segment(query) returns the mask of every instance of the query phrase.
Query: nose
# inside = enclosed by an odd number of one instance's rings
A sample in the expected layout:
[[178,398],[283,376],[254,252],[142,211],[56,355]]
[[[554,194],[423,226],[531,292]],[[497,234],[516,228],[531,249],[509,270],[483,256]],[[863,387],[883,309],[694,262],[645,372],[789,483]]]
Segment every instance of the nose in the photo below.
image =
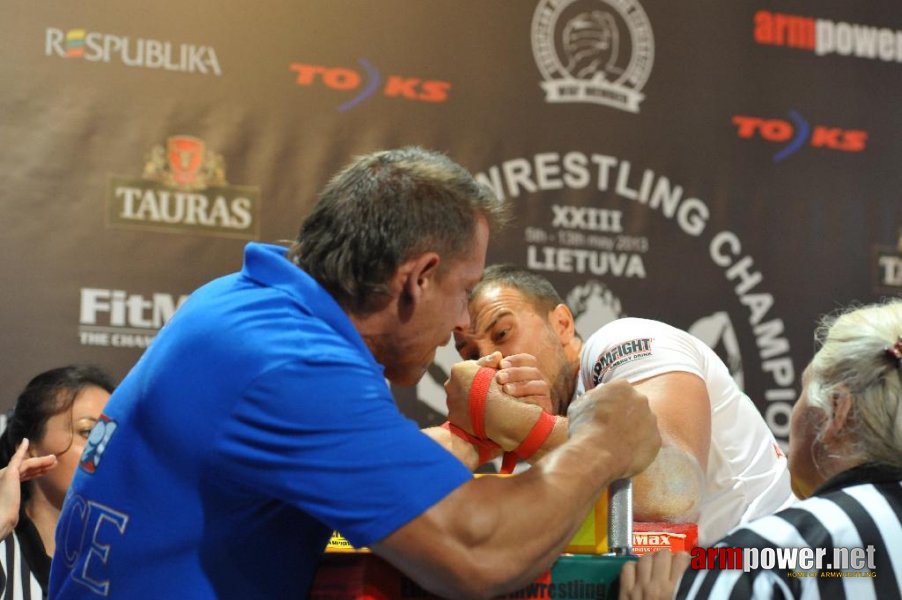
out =
[[461,332],[465,332],[469,329],[470,323],[470,316],[468,306],[466,301],[461,308],[457,317],[454,327],[455,331]]

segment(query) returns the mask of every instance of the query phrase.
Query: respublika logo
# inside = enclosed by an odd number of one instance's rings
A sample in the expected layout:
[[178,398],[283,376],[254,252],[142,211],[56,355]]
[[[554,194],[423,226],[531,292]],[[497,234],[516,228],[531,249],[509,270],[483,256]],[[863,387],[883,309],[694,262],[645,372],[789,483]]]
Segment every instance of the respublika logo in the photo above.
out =
[[639,112],[639,103],[645,98],[641,91],[651,72],[654,56],[654,41],[650,22],[642,6],[634,0],[541,0],[534,13],[531,34],[533,54],[544,81],[542,85],[549,103],[572,102],[595,103],[633,112]]
[[47,28],[45,38],[45,55],[73,59],[82,59],[90,62],[119,63],[129,67],[139,67],[172,71],[194,74],[213,74],[219,77],[222,73],[214,47],[124,36],[90,31],[79,28],[70,29],[65,31],[57,28]]
[[111,178],[108,200],[107,225],[114,227],[136,228],[188,233],[199,233],[248,239],[255,239],[258,235],[259,189],[255,187],[228,185],[225,176],[225,165],[222,156],[208,150],[203,140],[192,136],[178,135],[168,138],[165,147],[161,145],[154,146],[146,160],[142,179]]
[[902,62],[902,31],[881,27],[848,23],[797,15],[760,10],[754,14],[754,38],[757,44],[781,46],[813,52],[819,56],[833,54],[889,62]]
[[340,112],[347,111],[380,92],[383,96],[421,102],[442,103],[448,100],[451,84],[447,81],[423,79],[418,77],[390,75],[385,80],[378,69],[367,59],[362,58],[358,60],[361,71],[346,67],[329,67],[315,64],[291,63],[289,69],[296,73],[295,83],[300,86],[324,86],[330,89],[352,95],[349,99],[343,101],[336,109]]
[[187,297],[155,292],[147,296],[119,290],[99,288],[81,288],[80,293],[80,314],[79,337],[81,345],[138,348],[146,348],[152,341],[159,329],[170,319]]
[[868,134],[865,130],[849,129],[824,125],[812,125],[795,110],[789,110],[789,120],[742,115],[735,115],[732,120],[737,129],[737,135],[741,138],[748,139],[757,137],[773,143],[783,144],[782,148],[773,155],[774,162],[779,162],[798,151],[804,146],[849,152],[860,152],[865,150]]

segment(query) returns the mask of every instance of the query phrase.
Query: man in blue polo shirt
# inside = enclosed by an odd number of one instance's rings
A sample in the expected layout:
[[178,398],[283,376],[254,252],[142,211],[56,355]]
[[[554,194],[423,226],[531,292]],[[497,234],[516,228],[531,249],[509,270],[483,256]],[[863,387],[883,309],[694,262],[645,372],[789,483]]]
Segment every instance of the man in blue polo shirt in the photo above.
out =
[[[475,480],[459,459],[473,448],[442,429],[427,437],[399,413],[384,380],[411,385],[420,378],[454,327],[468,326],[467,293],[482,277],[489,232],[503,221],[504,207],[464,169],[441,154],[414,147],[361,156],[330,181],[291,249],[252,243],[246,247],[243,270],[200,287],[178,311],[115,392],[83,455],[59,521],[49,594],[55,598],[304,598],[331,530],[338,529],[356,546],[368,546],[435,593],[453,596],[500,593],[524,584],[549,565],[607,482],[639,471],[654,457],[659,441],[653,415],[628,385],[586,398],[570,413],[571,438],[544,467],[533,469],[518,482]],[[626,431],[633,454],[615,453],[610,431]],[[610,446],[607,458],[598,459],[598,444]]]

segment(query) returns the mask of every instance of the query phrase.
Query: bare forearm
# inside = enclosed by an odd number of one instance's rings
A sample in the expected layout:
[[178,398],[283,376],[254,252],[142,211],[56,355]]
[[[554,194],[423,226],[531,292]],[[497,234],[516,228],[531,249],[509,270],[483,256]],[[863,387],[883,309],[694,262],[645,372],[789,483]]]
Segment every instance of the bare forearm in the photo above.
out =
[[[601,492],[616,475],[616,465],[624,464],[598,451],[598,445],[588,431],[549,455],[524,474],[513,477],[483,477],[463,486],[445,499],[438,514],[430,514],[436,507],[418,518],[427,529],[434,529],[434,539],[417,553],[402,553],[397,550],[417,540],[405,538],[402,528],[382,544],[374,548],[428,589],[452,597],[491,597],[526,584],[551,565],[571,538]],[[436,563],[456,566],[449,570],[435,568]]]
[[434,440],[460,460],[472,471],[479,467],[478,452],[473,446],[462,439],[454,435],[447,429],[443,427],[431,427],[420,430],[426,435]]

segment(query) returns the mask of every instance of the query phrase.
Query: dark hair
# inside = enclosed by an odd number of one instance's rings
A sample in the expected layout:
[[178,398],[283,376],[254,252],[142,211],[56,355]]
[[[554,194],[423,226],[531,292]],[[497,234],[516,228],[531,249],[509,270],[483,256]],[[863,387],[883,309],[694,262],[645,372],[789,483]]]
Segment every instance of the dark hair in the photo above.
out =
[[551,283],[544,277],[524,268],[509,264],[495,264],[486,268],[482,279],[472,290],[470,296],[471,300],[477,297],[484,288],[493,285],[498,285],[518,290],[529,302],[539,315],[544,315],[551,311],[559,304],[565,303]]
[[[27,438],[33,442],[42,439],[45,433],[47,421],[52,417],[65,411],[70,410],[76,398],[83,389],[90,386],[97,386],[112,394],[115,387],[113,378],[100,368],[92,365],[71,365],[46,371],[34,377],[26,386],[18,398],[14,409],[8,419],[5,431],[0,438],[0,461],[6,465],[23,439]],[[23,486],[24,493],[27,486]]]
[[289,252],[289,257],[328,290],[343,307],[352,312],[366,313],[377,309],[389,294],[388,281],[404,261],[428,251],[435,251],[443,258],[442,265],[460,258],[471,248],[478,216],[485,217],[491,230],[496,230],[508,221],[507,208],[488,187],[476,181],[470,173],[443,154],[415,147],[381,151],[359,157],[333,177],[320,194],[316,206],[301,227],[298,237]]

